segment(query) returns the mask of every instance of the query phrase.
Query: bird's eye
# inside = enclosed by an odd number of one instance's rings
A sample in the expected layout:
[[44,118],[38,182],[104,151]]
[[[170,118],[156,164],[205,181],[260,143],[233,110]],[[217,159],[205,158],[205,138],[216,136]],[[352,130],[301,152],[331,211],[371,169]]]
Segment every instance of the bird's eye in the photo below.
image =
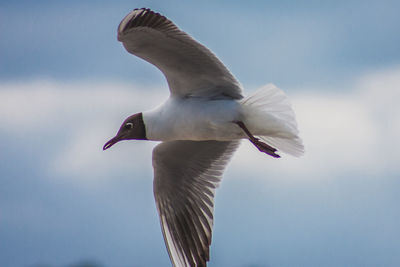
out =
[[124,128],[128,130],[128,129],[132,129],[133,127],[133,123],[126,123],[124,126]]

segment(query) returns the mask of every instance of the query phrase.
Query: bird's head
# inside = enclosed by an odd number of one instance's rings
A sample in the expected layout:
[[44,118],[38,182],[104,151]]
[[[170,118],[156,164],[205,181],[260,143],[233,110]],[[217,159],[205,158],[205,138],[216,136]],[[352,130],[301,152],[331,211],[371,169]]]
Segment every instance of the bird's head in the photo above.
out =
[[139,140],[147,140],[146,135],[145,126],[143,120],[143,114],[141,113],[137,113],[127,118],[122,124],[116,136],[111,139],[103,146],[103,150],[105,150],[109,148],[116,143],[123,140],[130,140],[134,139]]

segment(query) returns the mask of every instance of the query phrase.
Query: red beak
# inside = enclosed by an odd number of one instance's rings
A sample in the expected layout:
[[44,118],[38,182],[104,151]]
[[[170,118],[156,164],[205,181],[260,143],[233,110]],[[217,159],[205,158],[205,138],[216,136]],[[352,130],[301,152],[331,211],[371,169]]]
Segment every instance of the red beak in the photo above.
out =
[[118,135],[116,136],[111,139],[103,146],[103,150],[105,150],[109,148],[121,140],[119,136]]

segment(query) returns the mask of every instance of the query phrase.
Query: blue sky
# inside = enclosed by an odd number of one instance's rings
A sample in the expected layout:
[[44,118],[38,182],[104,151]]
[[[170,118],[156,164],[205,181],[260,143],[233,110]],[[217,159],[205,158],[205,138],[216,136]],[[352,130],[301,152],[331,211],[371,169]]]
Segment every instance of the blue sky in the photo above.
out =
[[288,156],[278,160],[264,157],[245,141],[229,165],[216,198],[215,221],[210,266],[400,266],[400,228],[400,185],[398,160],[400,156],[400,109],[396,101],[400,96],[400,22],[398,1],[265,1],[237,2],[227,1],[194,3],[175,1],[0,1],[0,8],[0,137],[0,228],[0,265],[13,267],[26,266],[67,266],[85,260],[92,260],[106,266],[170,266],[162,238],[152,193],[151,142],[122,142],[104,153],[101,148],[128,115],[154,107],[169,95],[162,73],[151,65],[128,54],[116,39],[116,29],[121,19],[134,7],[149,7],[165,15],[216,53],[242,83],[247,94],[271,81],[288,93],[295,110],[306,149],[306,155],[299,159]]

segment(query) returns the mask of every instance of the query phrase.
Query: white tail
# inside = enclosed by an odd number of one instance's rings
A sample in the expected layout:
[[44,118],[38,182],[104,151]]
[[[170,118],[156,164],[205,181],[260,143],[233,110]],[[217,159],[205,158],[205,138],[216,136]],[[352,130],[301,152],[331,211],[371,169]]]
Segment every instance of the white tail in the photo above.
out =
[[294,156],[301,156],[304,152],[304,148],[302,141],[298,135],[297,125],[294,112],[288,99],[284,92],[272,84],[269,84],[259,89],[253,94],[241,100],[241,102],[243,109],[245,123],[251,132],[268,144],[281,151]]

